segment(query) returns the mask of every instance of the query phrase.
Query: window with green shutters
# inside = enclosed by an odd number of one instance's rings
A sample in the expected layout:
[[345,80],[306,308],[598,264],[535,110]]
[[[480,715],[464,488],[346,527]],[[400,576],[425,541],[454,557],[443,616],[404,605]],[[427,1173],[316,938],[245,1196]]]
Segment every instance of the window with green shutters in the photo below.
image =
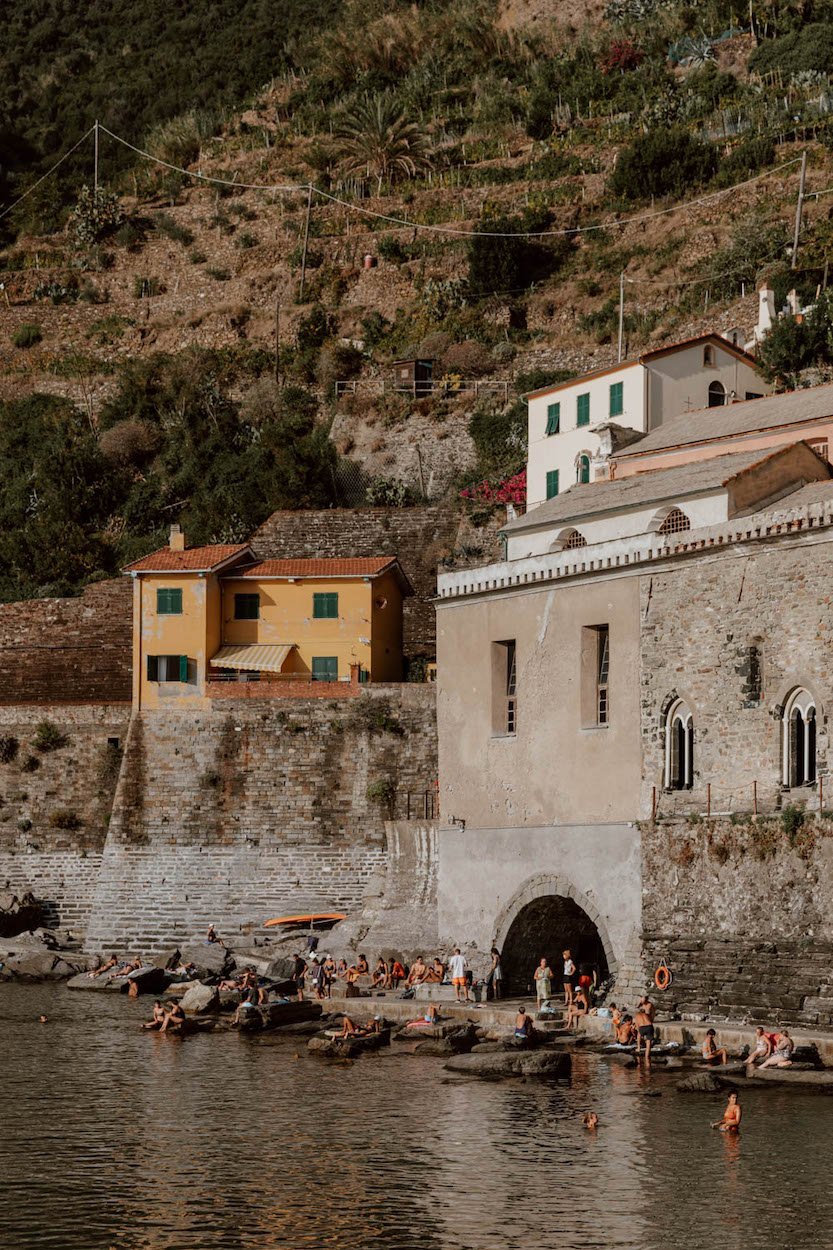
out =
[[234,619],[239,620],[258,620],[260,615],[260,596],[256,593],[234,593]]
[[618,382],[610,385],[610,398],[609,413],[610,417],[622,415],[623,411],[623,382]]
[[577,396],[577,426],[580,427],[589,425],[590,419],[590,393],[584,393]]
[[577,464],[577,482],[580,484],[588,484],[590,480],[590,459],[588,455],[582,454],[579,458]]
[[338,661],[337,657],[312,657],[312,679],[315,681],[338,681]]
[[336,619],[338,616],[338,593],[314,593],[313,598],[313,615],[314,619]]
[[553,435],[558,433],[560,428],[560,403],[556,402],[548,405],[547,410],[547,419],[545,432],[547,436]]
[[550,499],[558,495],[559,491],[559,470],[552,470],[547,472],[546,477],[546,498]]
[[162,615],[182,615],[182,589],[164,588],[159,588],[157,591],[157,614]]

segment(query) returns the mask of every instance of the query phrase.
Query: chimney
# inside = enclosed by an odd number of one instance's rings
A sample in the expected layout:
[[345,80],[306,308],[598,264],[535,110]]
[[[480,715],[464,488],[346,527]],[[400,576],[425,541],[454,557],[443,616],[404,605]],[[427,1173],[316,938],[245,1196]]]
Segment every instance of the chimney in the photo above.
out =
[[185,540],[185,534],[183,533],[179,524],[173,524],[170,526],[169,549],[176,551],[184,551],[186,543]]
[[772,327],[775,317],[775,299],[773,290],[765,286],[759,290],[759,304],[758,319],[754,334],[755,340],[760,342]]

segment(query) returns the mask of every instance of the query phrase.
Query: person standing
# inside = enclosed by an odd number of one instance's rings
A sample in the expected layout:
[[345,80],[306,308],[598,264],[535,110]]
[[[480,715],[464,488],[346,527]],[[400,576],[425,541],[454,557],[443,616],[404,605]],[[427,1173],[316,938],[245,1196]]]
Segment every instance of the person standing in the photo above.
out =
[[547,961],[546,957],[542,957],[537,968],[535,970],[534,977],[536,988],[536,996],[539,1009],[543,1002],[549,1000],[552,990],[553,975]]
[[653,1008],[649,1001],[643,999],[639,1004],[634,1021],[637,1031],[637,1056],[644,1049],[646,1063],[650,1063],[651,1050],[655,1039],[655,1031],[653,1023]]
[[302,955],[298,952],[294,958],[293,974],[291,978],[295,985],[297,997],[297,1001],[303,1001],[304,982],[307,971],[307,965]]
[[452,983],[455,990],[455,997],[458,1002],[469,1001],[469,994],[466,976],[467,962],[459,948],[455,948],[448,965]]
[[487,991],[495,1001],[499,1001],[502,997],[502,978],[501,957],[497,947],[492,947],[491,952],[491,966],[487,978]]
[[576,966],[572,959],[570,950],[566,948],[563,952],[563,984],[565,1005],[569,1007],[572,1003],[576,972]]

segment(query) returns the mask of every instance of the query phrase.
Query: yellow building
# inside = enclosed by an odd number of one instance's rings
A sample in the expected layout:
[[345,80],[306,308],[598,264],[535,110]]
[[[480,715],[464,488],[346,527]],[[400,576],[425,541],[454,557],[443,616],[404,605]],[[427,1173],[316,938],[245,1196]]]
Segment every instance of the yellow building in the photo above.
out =
[[[156,708],[177,700],[255,694],[272,695],[297,691],[299,682],[311,683],[308,694],[331,693],[333,683],[402,680],[402,602],[413,590],[395,558],[343,559],[257,560],[248,544],[186,548],[183,534],[174,526],[169,546],[129,565],[124,571],[134,578],[133,704],[137,708]],[[245,683],[248,689],[233,689],[231,683]]]

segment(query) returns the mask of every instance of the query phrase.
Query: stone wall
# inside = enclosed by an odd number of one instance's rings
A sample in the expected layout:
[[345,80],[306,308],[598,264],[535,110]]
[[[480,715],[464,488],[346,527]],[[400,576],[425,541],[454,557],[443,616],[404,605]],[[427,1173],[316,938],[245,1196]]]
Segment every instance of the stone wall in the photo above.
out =
[[371,508],[312,511],[281,511],[274,513],[252,537],[252,547],[261,558],[318,557],[369,557],[379,555],[398,556],[416,594],[404,603],[404,649],[407,657],[424,656],[433,657],[435,652],[435,614],[432,600],[436,594],[436,569],[440,558],[454,550],[459,518],[454,510],[440,505],[397,509]]
[[434,687],[422,685],[368,687],[359,698],[346,701],[296,700],[283,709],[276,701],[216,705],[201,713],[143,713],[131,726],[87,937],[90,949],[108,946],[141,950],[163,949],[201,933],[211,921],[228,934],[256,929],[270,916],[309,909],[357,911],[375,875],[387,869],[385,820],[405,815],[408,798],[430,792],[436,778]]
[[643,827],[643,946],[646,972],[652,975],[661,957],[667,957],[674,977],[670,990],[654,995],[662,1009],[675,1009],[687,1015],[828,1027],[833,1024],[833,821],[786,814],[753,820],[669,821]]
[[[49,905],[51,922],[83,931],[91,905],[131,710],[125,705],[80,705],[0,707],[0,888],[30,889]],[[52,749],[39,749],[49,738],[37,728],[46,722],[53,727]]]
[[[678,560],[671,569],[641,578],[641,729],[644,753],[642,812],[651,813],[651,787],[656,785],[660,814],[706,811],[706,786],[710,784],[712,812],[752,811],[754,781],[760,810],[771,810],[788,801],[819,802],[814,788],[782,796],[780,710],[790,690],[805,685],[817,700],[818,774],[827,774],[830,751],[827,711],[833,701],[831,650],[833,643],[833,546],[811,535],[805,540],[779,540],[723,550],[712,555]],[[693,715],[695,728],[695,773],[693,790],[663,793],[665,736],[663,715],[675,696],[685,699]],[[754,646],[760,658],[760,689],[749,657]]]
[[80,702],[111,703],[131,698],[132,583],[125,577],[92,584],[78,598],[40,599],[0,605],[0,704]]

